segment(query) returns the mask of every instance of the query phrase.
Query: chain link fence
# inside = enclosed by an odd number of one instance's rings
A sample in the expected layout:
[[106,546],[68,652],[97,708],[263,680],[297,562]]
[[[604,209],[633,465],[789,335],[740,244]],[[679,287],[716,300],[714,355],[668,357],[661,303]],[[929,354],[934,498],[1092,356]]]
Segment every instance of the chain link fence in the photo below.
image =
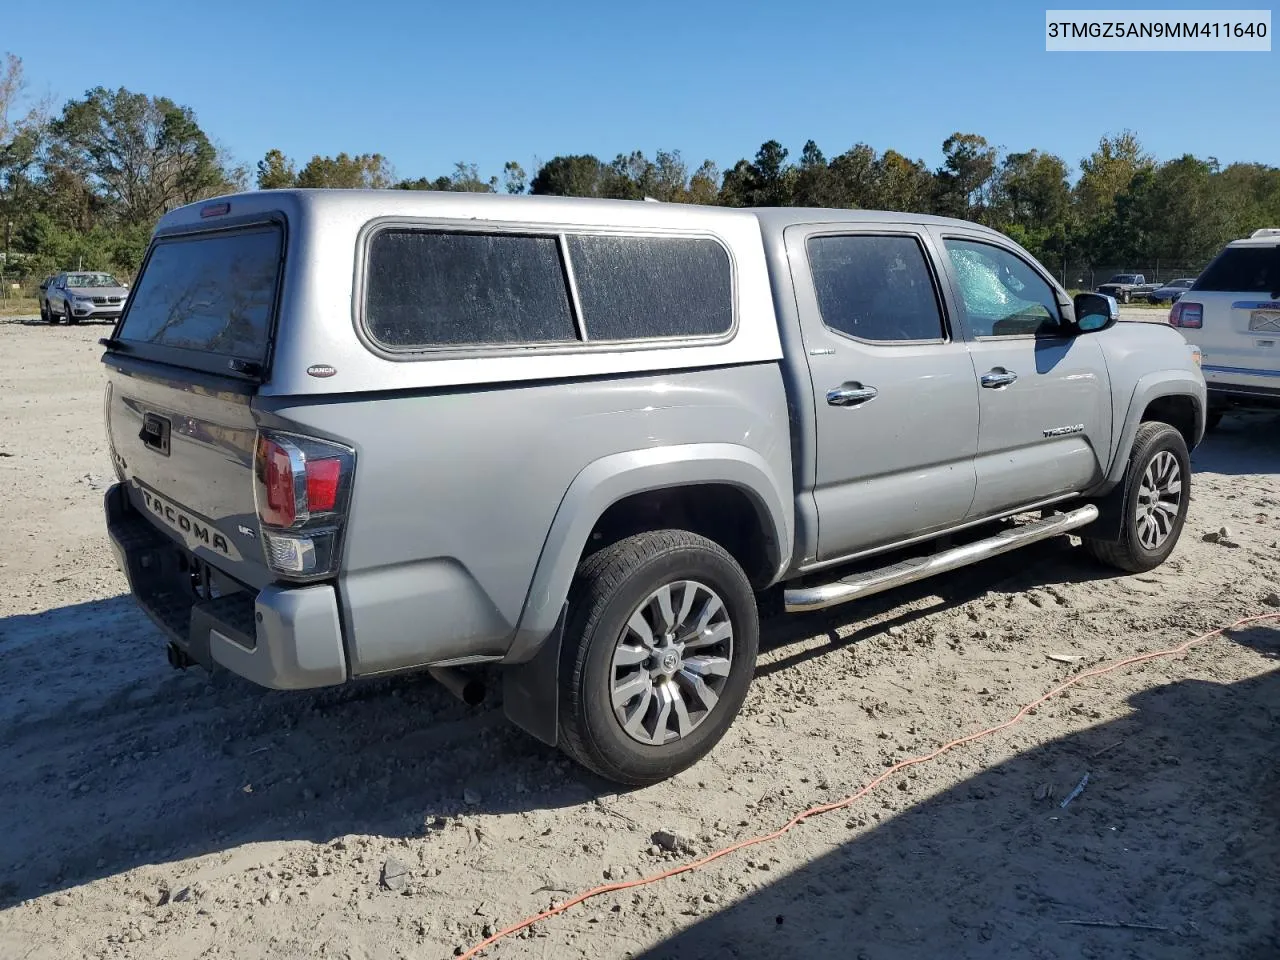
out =
[[1139,274],[1144,276],[1147,283],[1163,284],[1176,279],[1195,279],[1208,263],[1204,262],[1189,263],[1156,260],[1147,263],[1098,265],[1075,263],[1059,264],[1051,269],[1068,290],[1092,291],[1115,276],[1122,274]]

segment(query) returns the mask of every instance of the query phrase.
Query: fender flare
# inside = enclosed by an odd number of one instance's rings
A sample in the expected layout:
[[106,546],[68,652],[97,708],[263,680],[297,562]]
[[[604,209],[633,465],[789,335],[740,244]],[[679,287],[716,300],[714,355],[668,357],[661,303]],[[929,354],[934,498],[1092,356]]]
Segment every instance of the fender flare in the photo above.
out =
[[1206,417],[1206,396],[1204,384],[1188,376],[1186,371],[1175,369],[1151,372],[1138,379],[1127,406],[1124,422],[1106,479],[1108,486],[1113,486],[1123,479],[1136,434],[1141,422],[1142,414],[1152,401],[1171,396],[1185,396],[1192,400],[1196,410],[1196,429],[1192,449],[1204,437]]
[[795,506],[761,454],[737,444],[703,443],[667,446],[610,455],[590,463],[571,482],[550,526],[511,646],[503,660],[504,709],[509,719],[542,741],[555,746],[558,736],[558,677],[569,590],[580,558],[594,525],[609,507],[631,495],[664,488],[715,483],[731,485],[743,491],[755,506],[763,525],[772,535],[771,560],[776,581],[791,557]]
[[776,581],[790,557],[795,509],[765,459],[758,452],[736,444],[700,443],[658,447],[606,456],[590,463],[574,478],[561,501],[548,532],[505,663],[519,663],[530,658],[542,640],[551,634],[568,593],[581,555],[596,522],[610,506],[632,495],[665,488],[719,483],[733,486],[743,491],[754,504],[766,531],[772,535],[771,563]]

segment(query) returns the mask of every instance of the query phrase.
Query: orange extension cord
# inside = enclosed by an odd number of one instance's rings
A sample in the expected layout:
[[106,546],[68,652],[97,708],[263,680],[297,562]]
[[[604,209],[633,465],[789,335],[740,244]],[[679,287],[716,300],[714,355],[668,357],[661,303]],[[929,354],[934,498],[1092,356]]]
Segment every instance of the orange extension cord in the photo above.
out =
[[1031,711],[1083,680],[1104,675],[1125,667],[1151,660],[1183,654],[1192,647],[1224,633],[1246,625],[1280,618],[1280,613],[1271,613],[1242,619],[1189,640],[1176,647],[1133,656],[1077,674],[1021,708],[1015,715],[999,724],[944,744],[930,753],[903,760],[889,768],[844,799],[811,807],[795,815],[779,828],[769,833],[747,838],[695,860],[665,871],[631,881],[604,884],[577,894],[562,904],[526,918],[493,934],[462,955],[462,960],[469,960],[491,945],[538,922],[560,914],[589,899],[607,893],[643,886],[699,869],[738,850],[777,839],[807,818],[847,807],[861,799],[889,778],[904,769],[930,761],[956,748],[1009,728],[1025,719]]

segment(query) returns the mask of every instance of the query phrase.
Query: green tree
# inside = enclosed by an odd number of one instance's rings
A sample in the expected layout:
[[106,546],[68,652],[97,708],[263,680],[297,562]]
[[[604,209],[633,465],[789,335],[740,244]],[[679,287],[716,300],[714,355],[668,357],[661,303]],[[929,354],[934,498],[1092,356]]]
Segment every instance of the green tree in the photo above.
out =
[[711,160],[705,160],[690,177],[685,199],[688,202],[700,204],[715,204],[719,202],[719,191],[720,175],[716,166]]
[[885,151],[873,164],[874,202],[867,205],[883,210],[905,212],[928,212],[935,190],[935,177],[922,161],[910,159],[894,150]]
[[257,163],[256,174],[257,186],[261,189],[270,189],[294,187],[298,182],[298,175],[293,161],[277,149],[272,149]]
[[1005,157],[996,175],[991,197],[992,208],[989,218],[992,225],[1008,234],[1047,264],[1060,262],[1067,252],[1066,245],[1071,234],[1071,192],[1066,164],[1060,157],[1034,150],[1012,153]]
[[785,161],[790,152],[776,140],[770,140],[761,145],[753,162],[741,160],[725,174],[719,201],[728,206],[786,206],[794,203],[794,189],[797,170]]
[[973,220],[983,220],[990,205],[989,192],[996,169],[997,151],[981,135],[955,132],[943,142],[944,164],[936,173],[935,207],[939,214]]
[[367,189],[383,189],[391,187],[395,182],[394,172],[388,160],[379,153],[352,155],[342,152],[335,157],[315,155],[297,175],[297,186],[306,188]]
[[168,209],[226,191],[231,185],[230,173],[220,165],[217,150],[199,126],[193,112],[167,98],[99,87],[90,90],[83,99],[69,101],[51,126],[53,161],[84,176],[93,191],[107,199],[120,222],[129,225],[150,225]]
[[505,192],[511,195],[523,194],[527,188],[527,175],[524,169],[518,162],[509,161],[504,164],[503,181]]
[[592,197],[604,197],[610,171],[608,167],[592,154],[556,156],[539,168],[530,185],[530,193],[537,195],[546,195]]

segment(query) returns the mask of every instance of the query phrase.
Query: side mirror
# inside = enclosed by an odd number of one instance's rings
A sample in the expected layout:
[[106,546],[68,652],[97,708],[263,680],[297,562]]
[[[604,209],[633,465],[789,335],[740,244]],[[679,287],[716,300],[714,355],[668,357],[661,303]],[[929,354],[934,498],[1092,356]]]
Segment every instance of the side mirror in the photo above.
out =
[[1076,331],[1080,333],[1098,332],[1113,326],[1119,319],[1119,310],[1115,299],[1108,295],[1093,293],[1079,293],[1073,299]]

